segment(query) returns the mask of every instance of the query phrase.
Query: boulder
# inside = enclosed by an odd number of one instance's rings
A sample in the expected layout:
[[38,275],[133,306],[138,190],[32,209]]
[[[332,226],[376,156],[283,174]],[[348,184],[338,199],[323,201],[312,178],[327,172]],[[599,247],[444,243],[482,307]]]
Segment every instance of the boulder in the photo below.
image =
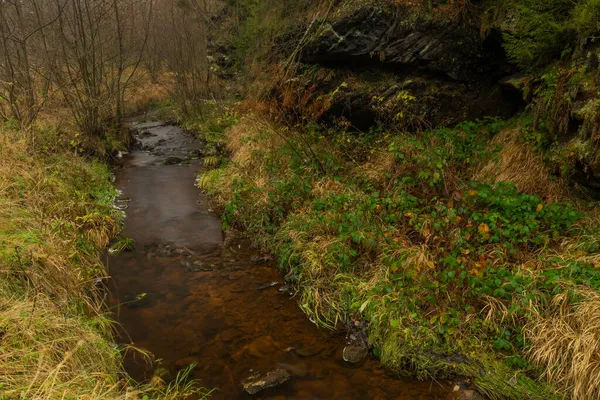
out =
[[[319,65],[309,74],[300,74],[274,89],[274,98],[286,99],[285,115],[292,121],[299,116],[329,126],[347,126],[351,130],[367,132],[373,126],[389,127],[404,131],[419,131],[442,125],[449,125],[488,116],[511,117],[524,106],[523,91],[502,81],[517,70],[507,60],[502,44],[502,35],[495,31],[482,40],[479,30],[447,20],[435,19],[415,23],[414,16],[405,7],[370,3],[351,10],[338,9],[324,22],[322,27],[303,48],[299,58],[302,63]],[[292,35],[301,38],[306,30],[305,25]]]
[[321,32],[305,47],[300,58],[305,63],[360,65],[379,64],[407,68],[443,75],[450,79],[460,81],[498,80],[509,67],[499,37],[490,34],[485,40],[481,39],[479,30],[472,27],[460,26],[448,20],[414,21],[410,11],[401,6],[390,6],[374,7],[368,4],[346,13],[337,14],[326,22]]

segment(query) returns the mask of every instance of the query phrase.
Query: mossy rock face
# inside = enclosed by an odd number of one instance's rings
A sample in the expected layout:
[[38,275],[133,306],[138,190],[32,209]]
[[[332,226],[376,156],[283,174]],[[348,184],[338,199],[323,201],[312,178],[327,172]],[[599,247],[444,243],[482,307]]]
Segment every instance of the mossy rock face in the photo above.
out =
[[[293,81],[278,89],[280,93],[273,94],[287,100],[278,102],[286,107],[286,112],[291,118],[299,116],[327,126],[334,126],[347,123],[354,128],[365,132],[376,126],[407,131],[418,131],[425,128],[458,123],[488,116],[511,117],[523,104],[522,93],[514,88],[501,83],[479,84],[455,81],[439,76],[432,76],[418,71],[397,73],[376,69],[361,69],[320,67],[318,72],[299,75]],[[302,95],[295,97],[289,96],[290,88]]]
[[483,41],[476,29],[466,28],[455,22],[414,21],[414,16],[403,7],[394,7],[390,10],[369,6],[362,6],[350,14],[330,20],[302,53],[301,61],[308,63],[331,64],[378,64],[415,69],[443,75],[452,80],[465,81],[497,80],[503,75],[508,64],[500,43],[493,35]]
[[[311,38],[298,57],[301,64],[298,75],[275,90],[274,96],[286,107],[285,114],[326,125],[335,126],[340,123],[364,132],[376,127],[413,131],[491,116],[508,118],[524,106],[523,93],[505,82],[516,70],[509,65],[502,47],[500,35],[491,34],[483,41],[477,29],[463,25],[456,21],[420,17],[405,7],[355,1],[349,5],[345,3],[311,33]],[[296,28],[297,34],[285,37],[293,41],[305,40],[303,34],[307,27]]]

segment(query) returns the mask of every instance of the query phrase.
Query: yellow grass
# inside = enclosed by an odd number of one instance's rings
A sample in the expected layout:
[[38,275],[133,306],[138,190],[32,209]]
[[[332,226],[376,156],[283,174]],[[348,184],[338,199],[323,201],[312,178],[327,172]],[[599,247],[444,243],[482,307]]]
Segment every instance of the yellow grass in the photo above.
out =
[[488,161],[475,173],[473,180],[490,184],[502,182],[509,182],[515,185],[519,191],[536,195],[548,202],[564,200],[568,192],[566,184],[562,179],[550,179],[551,175],[540,154],[529,144],[519,140],[520,128],[506,129],[496,136],[489,145],[493,149],[501,145],[500,154]]
[[46,296],[41,295],[31,299],[0,297],[0,320],[2,324],[2,345],[0,349],[0,383],[3,389],[2,393],[9,398],[46,399],[76,398],[83,399],[117,398],[121,389],[116,372],[120,370],[120,354],[99,332],[90,325],[90,320],[80,316],[65,314],[55,303]]
[[168,99],[173,88],[174,84],[174,80],[171,74],[165,73],[160,74],[154,82],[146,71],[140,71],[125,96],[126,112],[129,114],[136,114],[147,110],[151,105]]
[[600,294],[595,291],[587,290],[580,290],[576,293],[582,300],[577,304],[569,305],[569,295],[557,295],[553,301],[553,312],[547,316],[540,315],[537,319],[525,327],[525,335],[532,345],[528,355],[534,362],[544,369],[544,374],[547,379],[558,386],[566,388],[571,394],[570,398],[574,400],[588,400],[600,398]]

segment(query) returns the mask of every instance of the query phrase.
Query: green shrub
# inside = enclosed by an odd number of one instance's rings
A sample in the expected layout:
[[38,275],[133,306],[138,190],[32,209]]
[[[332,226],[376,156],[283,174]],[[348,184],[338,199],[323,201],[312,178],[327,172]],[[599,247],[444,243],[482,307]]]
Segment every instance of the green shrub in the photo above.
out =
[[575,28],[580,36],[580,37],[585,38],[597,33],[600,32],[600,0],[585,0],[576,5],[573,11],[572,18]]
[[568,18],[572,2],[564,0],[557,1],[539,0],[525,0],[515,2],[508,13],[505,23],[515,25],[504,33],[505,47],[509,59],[523,69],[527,70],[545,65],[552,60],[557,58],[572,45],[575,35]]

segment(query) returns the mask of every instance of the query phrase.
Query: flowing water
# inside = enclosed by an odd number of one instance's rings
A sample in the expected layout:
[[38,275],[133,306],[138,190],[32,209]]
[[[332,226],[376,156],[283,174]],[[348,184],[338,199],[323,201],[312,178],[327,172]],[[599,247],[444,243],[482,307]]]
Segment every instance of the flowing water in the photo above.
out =
[[[287,383],[259,392],[254,398],[271,399],[444,399],[449,391],[436,383],[401,379],[385,372],[375,359],[367,359],[359,365],[351,365],[341,359],[346,336],[321,330],[308,320],[286,290],[284,282],[270,261],[242,240],[223,246],[220,219],[210,209],[206,199],[194,185],[195,175],[202,165],[201,160],[193,156],[201,153],[202,143],[175,126],[155,122],[135,123],[141,148],[124,157],[123,166],[117,173],[117,186],[122,192],[118,203],[127,204],[125,234],[135,240],[135,250],[109,257],[108,268],[112,279],[111,290],[117,318],[123,328],[120,340],[150,351],[162,361],[162,368],[171,376],[191,363],[198,364],[191,375],[208,388],[216,388],[213,399],[245,399],[253,397],[243,391],[241,381],[253,373],[282,368],[290,372],[291,378]],[[126,360],[126,368],[135,379],[150,379],[154,368],[130,353]]]

